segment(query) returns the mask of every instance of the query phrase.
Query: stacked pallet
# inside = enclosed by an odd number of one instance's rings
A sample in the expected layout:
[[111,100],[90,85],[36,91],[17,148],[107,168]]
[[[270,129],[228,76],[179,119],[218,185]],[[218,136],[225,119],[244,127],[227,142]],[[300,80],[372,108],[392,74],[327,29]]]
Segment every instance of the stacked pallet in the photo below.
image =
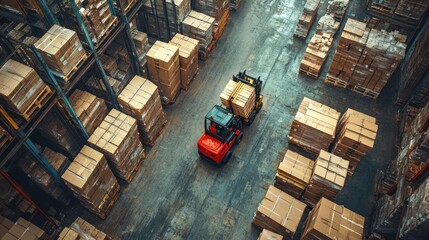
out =
[[198,69],[198,40],[193,39],[178,33],[173,38],[169,43],[178,47],[179,47],[179,57],[180,69],[181,87],[186,90],[188,89],[191,81],[197,73]]
[[69,98],[70,103],[72,106],[77,116],[80,120],[88,133],[88,134],[92,134],[96,127],[100,124],[102,120],[107,114],[107,107],[103,99],[98,98],[95,96],[85,91],[82,91],[77,89]]
[[288,137],[290,143],[300,146],[307,150],[316,154],[319,154],[320,150],[328,150],[329,145],[333,142],[340,113],[333,109],[327,106],[308,98],[304,97],[292,124]]
[[387,32],[383,30],[369,29],[365,23],[349,18],[343,32],[331,66],[325,81],[326,82],[345,88],[349,86],[357,93],[373,98],[377,98],[379,94],[390,78],[405,55],[406,46],[405,41],[406,37],[396,32]]
[[148,80],[138,76],[135,76],[122,92],[118,96],[118,102],[125,113],[137,119],[137,121],[140,138],[145,145],[153,146],[155,142],[166,122],[165,115],[162,108],[160,97],[157,86]]
[[112,109],[88,140],[89,145],[106,155],[109,164],[116,176],[128,182],[130,182],[134,176],[140,164],[145,156],[143,147],[140,141],[137,126],[137,120],[115,109]]
[[54,24],[34,45],[40,52],[44,60],[53,73],[59,77],[66,83],[69,79],[71,74],[75,72],[77,68],[86,58],[86,54],[76,33],[69,29],[55,25]]
[[308,185],[311,177],[314,165],[313,161],[297,153],[287,150],[285,155],[277,170],[274,186],[278,188],[284,192],[296,198],[300,198],[302,194]]
[[232,109],[235,114],[240,116],[246,119],[248,119],[255,107],[256,95],[254,87],[248,85],[241,82],[237,82],[230,80],[220,95],[220,99],[222,104],[228,109]]
[[333,15],[334,19],[338,22],[341,22],[343,18],[349,3],[349,0],[333,0],[328,3],[327,11],[326,14],[329,15]]
[[179,92],[181,83],[180,74],[179,49],[177,46],[159,41],[156,41],[147,54],[148,67],[149,71],[150,79],[153,82],[158,86],[159,90],[164,102],[173,104]]
[[183,35],[190,37],[199,41],[199,53],[204,54],[209,51],[209,46],[213,39],[213,32],[215,19],[207,15],[192,10],[188,16],[185,19],[183,23]]
[[69,226],[71,227],[64,227],[64,228],[59,235],[59,236],[57,240],[71,240],[86,239],[107,240],[111,240],[112,238],[102,231],[98,229],[91,224],[79,217]]
[[352,176],[358,164],[363,157],[373,148],[378,128],[375,118],[349,108],[344,114],[340,120],[338,133],[335,142],[332,153],[349,161],[348,175]]
[[422,0],[368,0],[367,3],[367,9],[369,13],[376,15],[380,15],[389,17],[402,23],[409,26],[417,26],[421,21],[423,17],[429,6],[429,2]]
[[317,15],[318,10],[320,2],[320,0],[307,0],[306,5],[305,3],[303,11],[299,19],[297,25],[294,32],[294,36],[300,38],[304,39],[306,38],[311,27],[312,26]]
[[[92,41],[94,45],[98,46],[111,31],[118,21],[116,17],[112,15],[112,14],[109,8],[109,3],[106,1],[89,0],[87,1],[79,0],[75,2],[79,10],[79,12],[83,20],[85,26]],[[80,25],[69,2],[65,1],[66,12],[70,21],[65,24],[70,27],[75,27]],[[76,29],[79,33],[83,39],[85,39],[83,31],[80,29]]]
[[34,240],[38,239],[41,240],[45,240],[49,239],[49,236],[41,229],[35,225],[22,218],[19,218],[3,237],[2,239],[7,240]]
[[4,217],[0,215],[0,239],[2,239],[2,237],[8,233],[9,229],[11,229],[14,224],[14,223],[7,218]]
[[252,223],[260,227],[281,235],[289,239],[292,239],[296,231],[305,209],[306,205],[289,195],[270,185],[266,194],[259,205],[253,219]]
[[34,69],[11,59],[10,58],[0,69],[0,101],[1,105],[9,110],[18,114],[28,121],[32,115],[37,109],[41,108],[46,101],[52,94],[50,89],[41,79]]
[[71,189],[76,197],[84,207],[102,219],[106,218],[117,199],[120,189],[120,187],[117,181],[107,163],[106,159],[103,154],[88,146],[84,146],[74,160],[67,169],[62,176],[62,178],[67,186]]
[[344,185],[347,176],[347,172],[349,161],[345,160],[340,157],[336,156],[325,151],[321,150],[319,155],[315,162],[312,175],[309,184],[301,198],[302,201],[311,206],[315,205],[322,197],[332,200],[334,200],[338,192],[340,192]]
[[408,205],[405,211],[400,228],[399,235],[400,239],[425,239],[427,236],[427,231],[429,224],[429,179],[426,179],[426,181],[420,185],[417,189],[409,198]]
[[266,229],[263,229],[257,240],[282,240],[283,238],[283,236],[270,231]]
[[206,14],[214,18],[218,21],[220,20],[226,10],[229,9],[229,0],[195,0],[193,3],[193,9],[194,9],[199,12]]
[[328,200],[329,199],[322,198],[313,209],[310,213],[305,227],[300,239],[302,240],[319,239],[327,239],[331,240],[338,239],[361,239],[363,238],[365,218],[362,216],[342,206]]

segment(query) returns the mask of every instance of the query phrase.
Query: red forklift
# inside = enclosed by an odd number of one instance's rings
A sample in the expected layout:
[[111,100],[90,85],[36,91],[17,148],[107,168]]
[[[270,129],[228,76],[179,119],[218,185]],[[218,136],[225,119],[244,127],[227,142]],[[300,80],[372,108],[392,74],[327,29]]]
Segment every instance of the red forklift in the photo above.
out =
[[[254,87],[256,96],[253,110],[247,119],[235,114],[232,108],[226,108],[222,106],[216,105],[205,115],[205,131],[198,141],[197,145],[200,156],[213,162],[219,165],[227,163],[232,156],[232,148],[235,144],[239,144],[241,141],[243,136],[242,129],[243,124],[248,125],[252,124],[257,114],[261,109],[263,105],[262,101],[263,97],[261,94],[262,84],[260,77],[256,78],[250,76],[244,71],[232,77],[235,82],[240,82]],[[232,102],[232,98],[228,101]]]

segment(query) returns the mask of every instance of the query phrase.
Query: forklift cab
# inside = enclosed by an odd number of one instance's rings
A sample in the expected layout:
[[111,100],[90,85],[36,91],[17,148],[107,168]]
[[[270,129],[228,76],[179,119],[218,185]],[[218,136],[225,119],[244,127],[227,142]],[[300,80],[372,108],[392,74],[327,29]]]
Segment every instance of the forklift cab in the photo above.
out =
[[233,114],[229,112],[225,109],[221,107],[216,105],[208,112],[205,118],[205,133],[215,138],[220,141],[225,141],[230,142],[234,136],[235,130],[234,132],[234,127],[237,121]]

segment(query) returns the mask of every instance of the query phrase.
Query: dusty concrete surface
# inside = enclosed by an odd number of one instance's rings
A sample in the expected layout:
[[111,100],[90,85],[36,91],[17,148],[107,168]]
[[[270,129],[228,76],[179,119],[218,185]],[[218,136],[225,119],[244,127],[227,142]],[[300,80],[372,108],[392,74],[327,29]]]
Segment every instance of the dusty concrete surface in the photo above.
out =
[[[288,147],[287,136],[295,113],[299,104],[304,96],[317,100],[342,112],[350,107],[377,117],[380,127],[375,149],[361,161],[354,176],[346,182],[346,186],[337,198],[337,202],[368,218],[374,205],[373,195],[374,177],[377,168],[385,167],[388,160],[392,159],[396,151],[397,124],[395,118],[397,110],[392,103],[393,95],[384,90],[379,100],[375,101],[345,90],[325,84],[322,80],[327,71],[333,52],[318,81],[298,74],[298,68],[306,45],[313,33],[304,41],[293,38],[293,32],[305,1],[265,0],[243,0],[238,12],[233,12],[225,33],[214,52],[207,62],[201,63],[199,73],[187,92],[182,92],[176,103],[165,108],[169,122],[154,147],[148,151],[147,158],[132,183],[124,187],[120,198],[107,219],[102,221],[76,206],[74,211],[106,232],[121,239],[256,239],[260,230],[251,224],[253,215],[269,184],[273,183],[276,167]],[[245,68],[250,75],[260,75],[264,82],[264,107],[252,126],[246,128],[243,141],[235,148],[233,159],[224,167],[215,167],[200,159],[196,150],[196,143],[203,131],[203,117],[213,105],[219,103],[219,94],[232,75]],[[361,19],[365,1],[352,0],[347,14]],[[319,18],[326,9],[327,0],[323,0]]]

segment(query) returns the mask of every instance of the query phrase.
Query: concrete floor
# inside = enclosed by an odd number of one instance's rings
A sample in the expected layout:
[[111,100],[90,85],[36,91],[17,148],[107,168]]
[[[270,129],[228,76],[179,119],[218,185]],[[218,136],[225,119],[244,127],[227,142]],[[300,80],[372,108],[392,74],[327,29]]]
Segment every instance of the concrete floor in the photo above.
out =
[[[304,41],[293,38],[293,31],[305,1],[265,0],[252,1],[244,0],[237,12],[232,12],[230,22],[216,49],[207,62],[200,64],[200,71],[187,92],[182,92],[175,104],[165,108],[169,122],[154,147],[148,151],[147,158],[132,183],[124,187],[120,198],[107,219],[101,221],[78,206],[74,207],[73,214],[80,215],[107,233],[120,239],[256,239],[260,230],[251,224],[254,213],[265,192],[268,185],[273,183],[277,165],[288,147],[287,136],[298,106],[304,96],[314,99],[343,112],[350,107],[377,117],[380,126],[375,147],[372,152],[361,161],[354,176],[347,181],[336,202],[366,217],[368,225],[374,205],[373,193],[374,177],[377,169],[386,167],[388,161],[394,157],[396,152],[396,138],[398,125],[395,119],[397,109],[392,104],[393,94],[385,90],[377,101],[325,84],[321,79],[315,80],[298,74],[298,68],[306,45]],[[251,75],[260,75],[264,82],[264,107],[252,126],[246,128],[243,141],[235,148],[233,159],[224,167],[215,167],[200,159],[196,150],[196,143],[203,131],[203,117],[212,106],[220,103],[219,94],[233,74],[245,69]],[[361,17],[365,1],[352,0],[347,15]],[[319,16],[326,10],[327,0],[323,0]],[[322,77],[326,74],[332,55],[332,51]]]

